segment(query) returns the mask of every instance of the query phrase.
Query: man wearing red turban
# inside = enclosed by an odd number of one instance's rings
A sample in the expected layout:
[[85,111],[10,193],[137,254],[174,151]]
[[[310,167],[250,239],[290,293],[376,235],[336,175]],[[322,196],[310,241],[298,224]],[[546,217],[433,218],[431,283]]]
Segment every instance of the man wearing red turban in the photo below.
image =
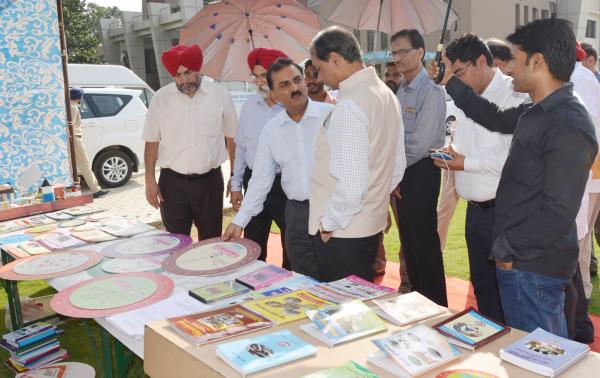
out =
[[[278,50],[263,48],[256,48],[250,52],[247,58],[249,69],[256,86],[257,94],[248,98],[242,107],[239,127],[235,138],[236,148],[236,156],[231,192],[231,202],[235,210],[239,209],[242,199],[242,187],[246,190],[251,176],[261,131],[268,122],[284,108],[273,100],[267,82],[266,75],[269,67],[278,57],[287,57],[284,53]],[[261,247],[260,259],[265,261],[267,253],[267,242],[272,222],[275,221],[281,231],[281,239],[283,251],[283,268],[290,269],[284,241],[285,233],[285,227],[284,210],[287,199],[281,187],[281,175],[278,174],[264,203],[263,210],[250,221],[245,229],[244,237],[257,242]]]
[[[196,45],[191,46],[177,45],[162,54],[161,58],[164,68],[174,77],[174,82],[160,89],[153,97],[149,107],[142,136],[145,141],[146,199],[154,208],[160,208],[162,221],[168,232],[190,235],[192,223],[197,227],[199,240],[220,236],[222,229],[222,209],[224,185],[221,166],[227,158],[227,148],[230,153],[230,161],[233,162],[233,138],[237,129],[237,116],[231,96],[225,88],[216,83],[203,79],[200,73],[203,60],[201,49]],[[158,184],[155,177],[155,169],[157,162],[161,169]]]

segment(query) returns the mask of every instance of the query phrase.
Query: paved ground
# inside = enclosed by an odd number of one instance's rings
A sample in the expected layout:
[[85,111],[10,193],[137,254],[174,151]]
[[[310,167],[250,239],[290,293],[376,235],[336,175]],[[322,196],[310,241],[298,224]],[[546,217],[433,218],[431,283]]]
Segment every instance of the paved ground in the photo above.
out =
[[[161,220],[159,211],[150,206],[145,199],[145,194],[144,171],[133,174],[130,181],[122,187],[110,189],[109,193],[102,197],[94,200],[94,203],[110,211],[116,215],[138,219],[148,224],[151,224],[156,226],[160,225]],[[227,182],[230,175],[229,161],[222,164],[223,175]],[[231,207],[228,198],[224,198],[224,208]]]

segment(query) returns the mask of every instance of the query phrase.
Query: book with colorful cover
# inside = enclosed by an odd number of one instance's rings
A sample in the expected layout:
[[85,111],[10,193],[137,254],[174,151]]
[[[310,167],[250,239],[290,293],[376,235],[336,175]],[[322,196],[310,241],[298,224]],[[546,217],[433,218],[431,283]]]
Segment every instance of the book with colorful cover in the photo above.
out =
[[69,249],[79,247],[87,244],[86,242],[67,234],[57,233],[50,233],[52,234],[47,234],[37,239],[37,242],[43,246],[53,251]]
[[204,286],[189,290],[189,295],[199,300],[204,303],[210,303],[249,292],[251,289],[233,280],[228,280],[230,281],[221,282]]
[[[448,340],[432,329],[424,325],[418,325],[383,338],[370,340],[380,349],[379,354],[375,354],[368,357],[368,362],[377,366],[394,374],[403,375],[399,373],[406,372],[410,376],[418,375],[427,372],[461,357],[462,353],[459,349],[449,343]],[[397,368],[400,368],[396,374]]]
[[59,211],[57,212],[45,214],[43,215],[46,217],[56,221],[60,221],[69,220],[74,218],[74,216],[68,214],[62,211]]
[[264,267],[236,278],[236,281],[248,287],[253,290],[257,290],[266,287],[291,276],[292,272],[282,268],[272,265],[268,265]]
[[446,309],[438,305],[421,294],[417,292],[413,292],[389,298],[372,300],[377,307],[373,308],[375,312],[386,319],[398,325],[402,326],[442,314],[446,312]]
[[337,303],[343,303],[357,299],[353,296],[349,295],[349,294],[330,287],[326,284],[318,284],[305,289],[310,293],[326,299],[332,302]]
[[168,318],[167,321],[174,330],[191,343],[198,346],[207,343],[235,336],[253,331],[270,327],[274,325],[273,322],[259,314],[255,313],[240,305],[234,305],[209,311],[183,316]]
[[56,221],[50,218],[43,215],[38,215],[22,219],[23,222],[33,227],[34,226],[38,226],[56,223]]
[[250,302],[243,303],[243,306],[253,311],[261,314],[278,324],[282,324],[302,319],[306,317],[305,310],[314,310],[335,304],[322,298],[316,296],[304,290],[298,290],[287,294],[255,300]]
[[19,373],[25,371],[29,370],[33,370],[45,365],[62,361],[66,360],[69,357],[65,349],[60,349],[60,350],[32,363],[28,365],[23,365],[14,360],[10,358],[5,362],[10,368]]
[[38,340],[30,343],[22,347],[17,346],[9,344],[6,340],[2,339],[0,341],[0,346],[6,350],[12,355],[19,356],[30,352],[38,348],[57,341],[57,339],[64,331],[60,329],[56,329],[55,335],[54,333]]
[[23,222],[14,221],[10,221],[8,222],[4,222],[0,223],[0,234],[9,233],[26,229],[31,227],[30,225],[26,224]]
[[107,241],[116,240],[118,237],[112,235],[99,229],[94,228],[89,230],[80,231],[70,230],[71,236],[72,236],[83,241],[87,243],[98,243]]
[[474,350],[511,331],[509,327],[486,317],[471,307],[465,310],[447,319],[432,326],[432,328],[448,338],[448,341],[453,344],[467,349]]
[[139,221],[127,218],[114,218],[101,221],[99,228],[103,231],[117,237],[126,237],[131,236],[145,232],[155,230],[155,228],[144,223]]
[[38,322],[3,335],[2,338],[7,341],[12,342],[18,342],[33,336],[41,333],[47,330],[55,328],[54,326],[48,323],[42,322]]
[[312,320],[313,324],[305,324],[300,326],[301,330],[332,347],[337,344],[349,341],[358,338],[387,330],[386,324],[366,305],[360,301],[354,301],[327,307],[316,310],[307,310],[306,314]]
[[305,375],[300,378],[378,378],[377,375],[366,368],[353,361],[349,361],[344,364],[340,366],[326,369],[306,375]]
[[339,280],[327,283],[321,283],[308,288],[307,291],[336,303],[341,303],[357,299],[364,300],[368,300],[383,297],[397,292],[397,290],[370,282],[354,275],[352,275]]
[[36,241],[32,240],[31,241],[27,241],[20,244],[16,246],[26,253],[30,255],[34,255],[51,252],[51,251]]
[[536,330],[510,345],[500,349],[500,355],[501,359],[520,367],[545,376],[553,377],[558,375],[587,355],[590,349],[588,345],[584,344],[555,335],[538,327]]
[[316,354],[316,348],[300,339],[287,330],[284,330],[254,337],[217,345],[217,355],[238,372],[243,375],[249,374],[273,367],[310,356]]

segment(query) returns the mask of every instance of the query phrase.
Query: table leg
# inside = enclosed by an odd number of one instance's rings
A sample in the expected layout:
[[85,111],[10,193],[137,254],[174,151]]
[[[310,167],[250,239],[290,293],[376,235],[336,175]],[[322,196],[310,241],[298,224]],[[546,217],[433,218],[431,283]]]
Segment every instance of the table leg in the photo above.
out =
[[111,342],[111,337],[110,333],[105,330],[104,328],[100,327],[101,335],[102,353],[103,365],[103,369],[105,374],[105,378],[113,378],[113,364]]
[[[20,299],[18,289],[18,282],[16,281],[2,280],[7,294],[7,300],[9,308],[9,313],[11,317],[11,321],[12,329],[15,330],[23,327],[23,323],[21,310]],[[0,252],[3,265],[7,265],[14,260],[4,249],[0,249]]]

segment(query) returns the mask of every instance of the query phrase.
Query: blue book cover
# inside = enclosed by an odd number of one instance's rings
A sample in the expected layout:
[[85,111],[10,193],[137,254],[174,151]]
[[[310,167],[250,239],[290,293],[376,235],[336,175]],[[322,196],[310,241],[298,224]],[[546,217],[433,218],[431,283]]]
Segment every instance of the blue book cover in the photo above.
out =
[[281,331],[222,344],[217,346],[217,354],[232,367],[243,375],[248,374],[276,366],[312,355],[316,353],[316,349],[311,345],[303,341],[295,336],[287,330]]
[[557,374],[574,363],[580,358],[586,355],[589,350],[589,346],[578,342],[566,339],[548,332],[539,328],[514,343],[500,350],[501,358],[516,365],[535,371],[540,368],[543,371],[551,371]]

